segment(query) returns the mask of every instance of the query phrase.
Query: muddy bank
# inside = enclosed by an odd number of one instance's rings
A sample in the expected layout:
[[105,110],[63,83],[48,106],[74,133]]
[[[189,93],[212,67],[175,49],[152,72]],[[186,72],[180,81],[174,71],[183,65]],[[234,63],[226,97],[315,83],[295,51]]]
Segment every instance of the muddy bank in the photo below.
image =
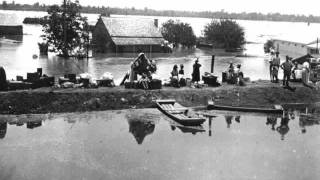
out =
[[206,105],[209,98],[214,97],[218,104],[228,105],[251,106],[260,106],[267,107],[275,104],[296,103],[311,103],[320,101],[320,91],[302,86],[301,84],[291,84],[297,89],[293,92],[283,88],[278,84],[274,84],[264,81],[250,83],[246,86],[242,87],[231,85],[226,85],[216,88],[204,88],[200,89],[186,88],[171,88],[167,87],[160,90],[154,90],[150,91],[126,89],[122,87],[91,89],[58,89],[44,88],[33,90],[5,92],[0,92],[0,114],[14,114],[37,113],[70,112],[76,112],[98,110],[129,109],[127,108],[147,108],[154,107],[154,100],[159,99],[171,98],[175,99],[183,105],[188,106],[202,106]]

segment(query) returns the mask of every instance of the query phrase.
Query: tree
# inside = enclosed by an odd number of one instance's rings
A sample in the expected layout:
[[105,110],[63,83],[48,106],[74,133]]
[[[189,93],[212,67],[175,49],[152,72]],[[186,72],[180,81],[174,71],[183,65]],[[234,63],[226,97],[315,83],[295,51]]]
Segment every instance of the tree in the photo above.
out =
[[44,35],[42,35],[43,39],[49,46],[49,51],[57,53],[64,57],[68,57],[78,55],[81,53],[85,52],[86,44],[88,40],[88,34],[89,27],[86,18],[81,16],[80,13],[81,7],[78,0],[74,2],[70,0],[65,0],[65,3],[59,6],[57,5],[50,6],[47,11],[49,15],[45,17],[45,23],[42,24]]
[[240,48],[244,45],[245,41],[245,34],[243,29],[236,21],[228,19],[221,19],[219,20],[212,20],[211,23],[207,24],[204,29],[204,36],[207,41],[212,43],[216,46],[224,48],[227,50],[234,50]]
[[191,47],[195,45],[196,43],[196,37],[194,34],[192,27],[187,23],[183,23],[178,21],[174,21],[170,19],[162,25],[161,32],[164,38],[165,39],[171,43],[176,44],[174,45],[180,44],[184,46]]

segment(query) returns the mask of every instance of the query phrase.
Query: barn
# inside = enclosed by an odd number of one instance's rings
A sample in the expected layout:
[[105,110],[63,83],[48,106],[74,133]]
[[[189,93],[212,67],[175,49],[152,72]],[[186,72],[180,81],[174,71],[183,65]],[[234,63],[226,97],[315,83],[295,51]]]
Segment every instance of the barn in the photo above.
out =
[[158,27],[158,19],[143,18],[125,17],[107,17],[101,16],[98,20],[92,33],[92,44],[94,48],[95,52],[106,53],[133,53],[139,51],[139,50],[148,53],[163,52],[164,48],[164,40],[162,35]]

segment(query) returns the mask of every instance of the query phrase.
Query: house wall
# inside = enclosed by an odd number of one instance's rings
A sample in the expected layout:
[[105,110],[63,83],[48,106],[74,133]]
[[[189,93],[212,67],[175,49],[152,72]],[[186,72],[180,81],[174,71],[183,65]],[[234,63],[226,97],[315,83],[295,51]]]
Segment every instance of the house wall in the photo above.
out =
[[92,34],[92,45],[95,52],[102,53],[135,53],[139,50],[140,50],[147,53],[152,52],[152,53],[159,52],[165,52],[165,49],[160,45],[162,44],[156,45],[120,45],[116,46],[106,28],[102,20],[100,19],[99,19],[95,26],[93,31]]
[[285,55],[287,55],[295,58],[296,57],[304,56],[304,55],[308,54],[310,50],[309,49],[306,45],[302,43],[290,42],[291,41],[274,40],[274,44],[275,50],[280,52],[280,54]]
[[139,50],[141,50],[143,52],[147,53],[151,52],[154,53],[159,52],[163,52],[163,50],[161,46],[162,45],[122,45],[117,47],[117,52],[120,53],[135,53]]
[[92,33],[92,46],[94,47],[94,51],[97,52],[104,53],[111,52],[115,52],[116,50],[115,44],[113,42],[106,28],[101,19],[99,19]]
[[12,26],[1,25],[0,28],[0,35],[23,35],[23,27],[22,25]]

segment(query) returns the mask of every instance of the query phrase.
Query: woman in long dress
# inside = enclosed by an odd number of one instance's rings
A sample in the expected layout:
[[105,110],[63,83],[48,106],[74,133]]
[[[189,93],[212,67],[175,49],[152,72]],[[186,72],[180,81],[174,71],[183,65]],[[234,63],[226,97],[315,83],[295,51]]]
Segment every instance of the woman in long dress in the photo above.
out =
[[197,84],[200,80],[200,70],[201,64],[197,63],[199,62],[198,57],[195,61],[194,65],[193,65],[192,80],[193,82],[197,82]]

